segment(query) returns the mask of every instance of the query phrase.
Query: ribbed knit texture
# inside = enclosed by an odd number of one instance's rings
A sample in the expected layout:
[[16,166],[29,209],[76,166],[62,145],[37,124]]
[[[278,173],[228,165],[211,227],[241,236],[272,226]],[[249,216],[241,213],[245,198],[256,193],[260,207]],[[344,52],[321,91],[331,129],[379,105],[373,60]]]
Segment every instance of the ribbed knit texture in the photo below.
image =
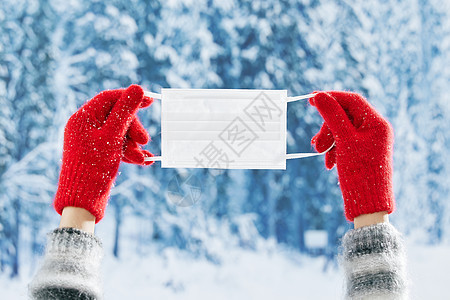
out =
[[330,148],[335,142],[335,147],[326,154],[325,160],[327,169],[332,169],[336,164],[341,189],[343,194],[346,218],[351,222],[359,215],[385,211],[391,213],[394,209],[394,199],[392,179],[393,173],[393,131],[391,125],[361,96],[355,93],[331,91],[333,92],[321,92],[315,95],[310,101],[318,110],[325,121],[320,131],[312,140],[317,151],[322,152]]
[[399,299],[407,299],[406,257],[402,240],[400,234],[392,225],[385,223],[363,227],[347,232],[343,239],[342,245],[343,249],[340,260],[344,270],[346,279],[346,299],[378,299],[382,300]]
[[[340,260],[344,270],[346,279],[346,299],[378,299],[382,300],[401,299],[407,299],[407,283],[405,267],[406,261],[403,244],[400,234],[392,225],[383,223],[364,227],[347,232],[343,239]],[[47,248],[43,264],[28,287],[30,297],[37,300],[50,299],[102,299],[102,294],[100,277],[100,266],[103,252],[102,245],[99,239],[93,235],[73,228],[57,229],[49,234]]]
[[140,107],[149,106],[153,99],[144,97],[144,93],[141,87],[137,85],[131,85],[130,88],[106,91],[99,94],[82,106],[69,120],[65,129],[64,140],[63,161],[59,179],[58,189],[54,201],[54,208],[60,215],[65,207],[70,206],[84,208],[94,215],[96,224],[103,218],[112,185],[115,179],[121,160],[130,163],[148,165],[153,162],[146,162],[144,158],[153,155],[149,152],[140,148],[138,144],[146,144],[149,140],[149,136],[135,114]]
[[103,253],[102,243],[95,235],[73,228],[61,228],[49,233],[45,257],[42,265],[35,276],[33,280],[29,285],[29,294],[31,298],[36,300],[61,299],[69,300],[74,299],[103,299],[102,292],[100,274],[100,270]]

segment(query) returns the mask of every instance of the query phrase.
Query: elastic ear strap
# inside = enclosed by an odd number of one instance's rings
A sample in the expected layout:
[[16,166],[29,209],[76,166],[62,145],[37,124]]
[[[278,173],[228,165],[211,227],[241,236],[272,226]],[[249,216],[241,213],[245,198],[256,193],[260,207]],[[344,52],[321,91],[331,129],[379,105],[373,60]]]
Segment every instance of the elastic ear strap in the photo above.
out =
[[333,142],[333,144],[328,149],[323,152],[319,153],[298,153],[286,154],[286,159],[290,159],[303,158],[316,156],[323,155],[330,151],[335,145],[335,142]]
[[156,156],[152,157],[146,157],[145,156],[144,161],[161,161],[161,156]]
[[299,96],[291,97],[287,97],[287,102],[291,102],[301,100],[309,99],[315,96],[316,93],[310,93],[312,94],[308,94]]
[[[146,96],[155,99],[161,99],[161,94],[156,93],[147,91],[144,91],[144,96]],[[146,157],[145,156],[144,161],[161,161],[161,156],[156,156],[152,157]]]
[[[333,142],[332,146],[325,151],[320,153],[298,153],[286,154],[286,159],[293,159],[311,157],[322,155],[323,155],[329,151],[335,146],[335,142]],[[294,102],[294,101],[310,99],[316,95],[316,93],[312,93],[310,94],[303,95],[292,97],[287,97],[287,101],[285,102]]]
[[145,96],[156,99],[161,99],[161,94],[155,93],[154,92],[144,91],[144,96]]

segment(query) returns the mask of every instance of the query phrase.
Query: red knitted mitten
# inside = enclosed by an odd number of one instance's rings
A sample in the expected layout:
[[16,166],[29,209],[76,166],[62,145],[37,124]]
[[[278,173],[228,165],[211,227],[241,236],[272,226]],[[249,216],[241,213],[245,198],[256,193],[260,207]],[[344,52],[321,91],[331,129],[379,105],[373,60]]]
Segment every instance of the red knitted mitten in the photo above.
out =
[[54,202],[54,208],[61,215],[65,206],[72,206],[86,209],[95,216],[97,224],[103,217],[110,190],[117,173],[121,159],[125,162],[143,165],[148,165],[153,162],[145,162],[143,158],[153,156],[150,152],[141,149],[139,144],[146,144],[149,140],[148,134],[137,118],[136,113],[140,107],[145,107],[151,105],[153,99],[144,96],[142,88],[137,85],[132,85],[126,89],[109,90],[102,92],[86,103],[70,118],[65,128],[63,156],[58,188]]
[[355,93],[331,91],[333,92],[320,92],[310,99],[310,104],[316,107],[325,121],[319,133],[313,137],[312,142],[318,152],[322,152],[328,149],[335,141],[335,147],[326,154],[325,162],[328,169],[332,169],[336,164],[341,189],[343,194],[346,218],[351,222],[359,215],[385,211],[391,213],[394,209],[394,200],[392,180],[393,172],[392,162],[393,154],[393,130],[389,123],[361,96]]

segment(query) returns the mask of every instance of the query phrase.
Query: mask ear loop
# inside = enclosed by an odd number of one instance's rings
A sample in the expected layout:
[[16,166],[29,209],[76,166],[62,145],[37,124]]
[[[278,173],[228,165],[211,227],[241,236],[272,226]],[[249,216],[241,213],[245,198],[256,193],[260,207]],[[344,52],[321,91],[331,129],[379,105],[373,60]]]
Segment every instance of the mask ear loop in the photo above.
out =
[[144,96],[156,99],[161,99],[161,94],[156,93],[147,91],[144,91]]
[[[286,159],[293,159],[311,157],[323,155],[330,151],[335,145],[335,140],[332,145],[326,150],[324,152],[316,153],[298,153],[286,154]],[[310,93],[312,94],[308,94],[299,96],[291,97],[287,97],[286,103],[287,102],[294,102],[294,101],[310,99],[316,95],[316,93]]]
[[309,99],[315,96],[317,94],[315,93],[310,93],[312,94],[308,94],[299,96],[291,97],[287,97],[287,102],[292,102],[296,101],[301,100]]
[[328,149],[323,152],[317,153],[300,153],[286,154],[286,159],[291,159],[302,158],[318,156],[323,155],[330,151],[335,145],[335,142],[333,142],[333,143]]
[[[149,97],[155,99],[162,99],[162,98],[161,94],[156,93],[147,91],[144,91],[144,96]],[[161,161],[162,159],[162,157],[160,156],[155,156],[151,157],[146,157],[145,156],[144,161]]]

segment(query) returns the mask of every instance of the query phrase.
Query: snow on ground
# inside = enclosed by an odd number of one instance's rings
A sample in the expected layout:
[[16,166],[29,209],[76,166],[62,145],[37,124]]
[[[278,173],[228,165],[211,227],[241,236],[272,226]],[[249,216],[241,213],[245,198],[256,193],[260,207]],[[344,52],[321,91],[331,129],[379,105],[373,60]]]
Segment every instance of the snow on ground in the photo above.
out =
[[408,271],[410,279],[411,290],[410,288],[411,299],[450,299],[450,298],[447,288],[450,281],[450,276],[449,272],[450,264],[450,246],[433,246],[433,247],[422,245],[410,245],[407,249],[408,261]]
[[[223,299],[342,299],[342,271],[331,268],[324,274],[323,267],[325,262],[324,258],[310,258],[280,248],[274,251],[256,252],[240,249],[228,250],[223,257],[220,265],[203,260],[194,259],[190,256],[173,248],[167,248],[157,254],[141,259],[125,255],[120,261],[107,254],[103,266],[103,275],[105,287],[105,300],[128,299],[180,299],[184,300]],[[411,299],[447,299],[448,269],[450,265],[450,246],[438,246],[408,245],[408,265],[411,281]],[[26,284],[31,278],[24,273],[18,280],[9,281],[5,276],[0,276],[0,300],[26,299]]]
[[[121,263],[109,258],[104,273],[112,275],[105,279],[106,291],[106,299],[218,299],[326,299],[335,298],[341,291],[340,273],[333,271],[325,274],[320,271],[323,266],[323,260],[304,257],[291,257],[283,254],[271,253],[259,253],[242,250],[229,251],[221,266],[205,261],[193,261],[189,259],[185,259],[179,251],[172,249],[166,249],[161,256],[147,259],[143,261],[132,259],[125,266]],[[117,291],[117,285],[122,285],[121,291]]]

